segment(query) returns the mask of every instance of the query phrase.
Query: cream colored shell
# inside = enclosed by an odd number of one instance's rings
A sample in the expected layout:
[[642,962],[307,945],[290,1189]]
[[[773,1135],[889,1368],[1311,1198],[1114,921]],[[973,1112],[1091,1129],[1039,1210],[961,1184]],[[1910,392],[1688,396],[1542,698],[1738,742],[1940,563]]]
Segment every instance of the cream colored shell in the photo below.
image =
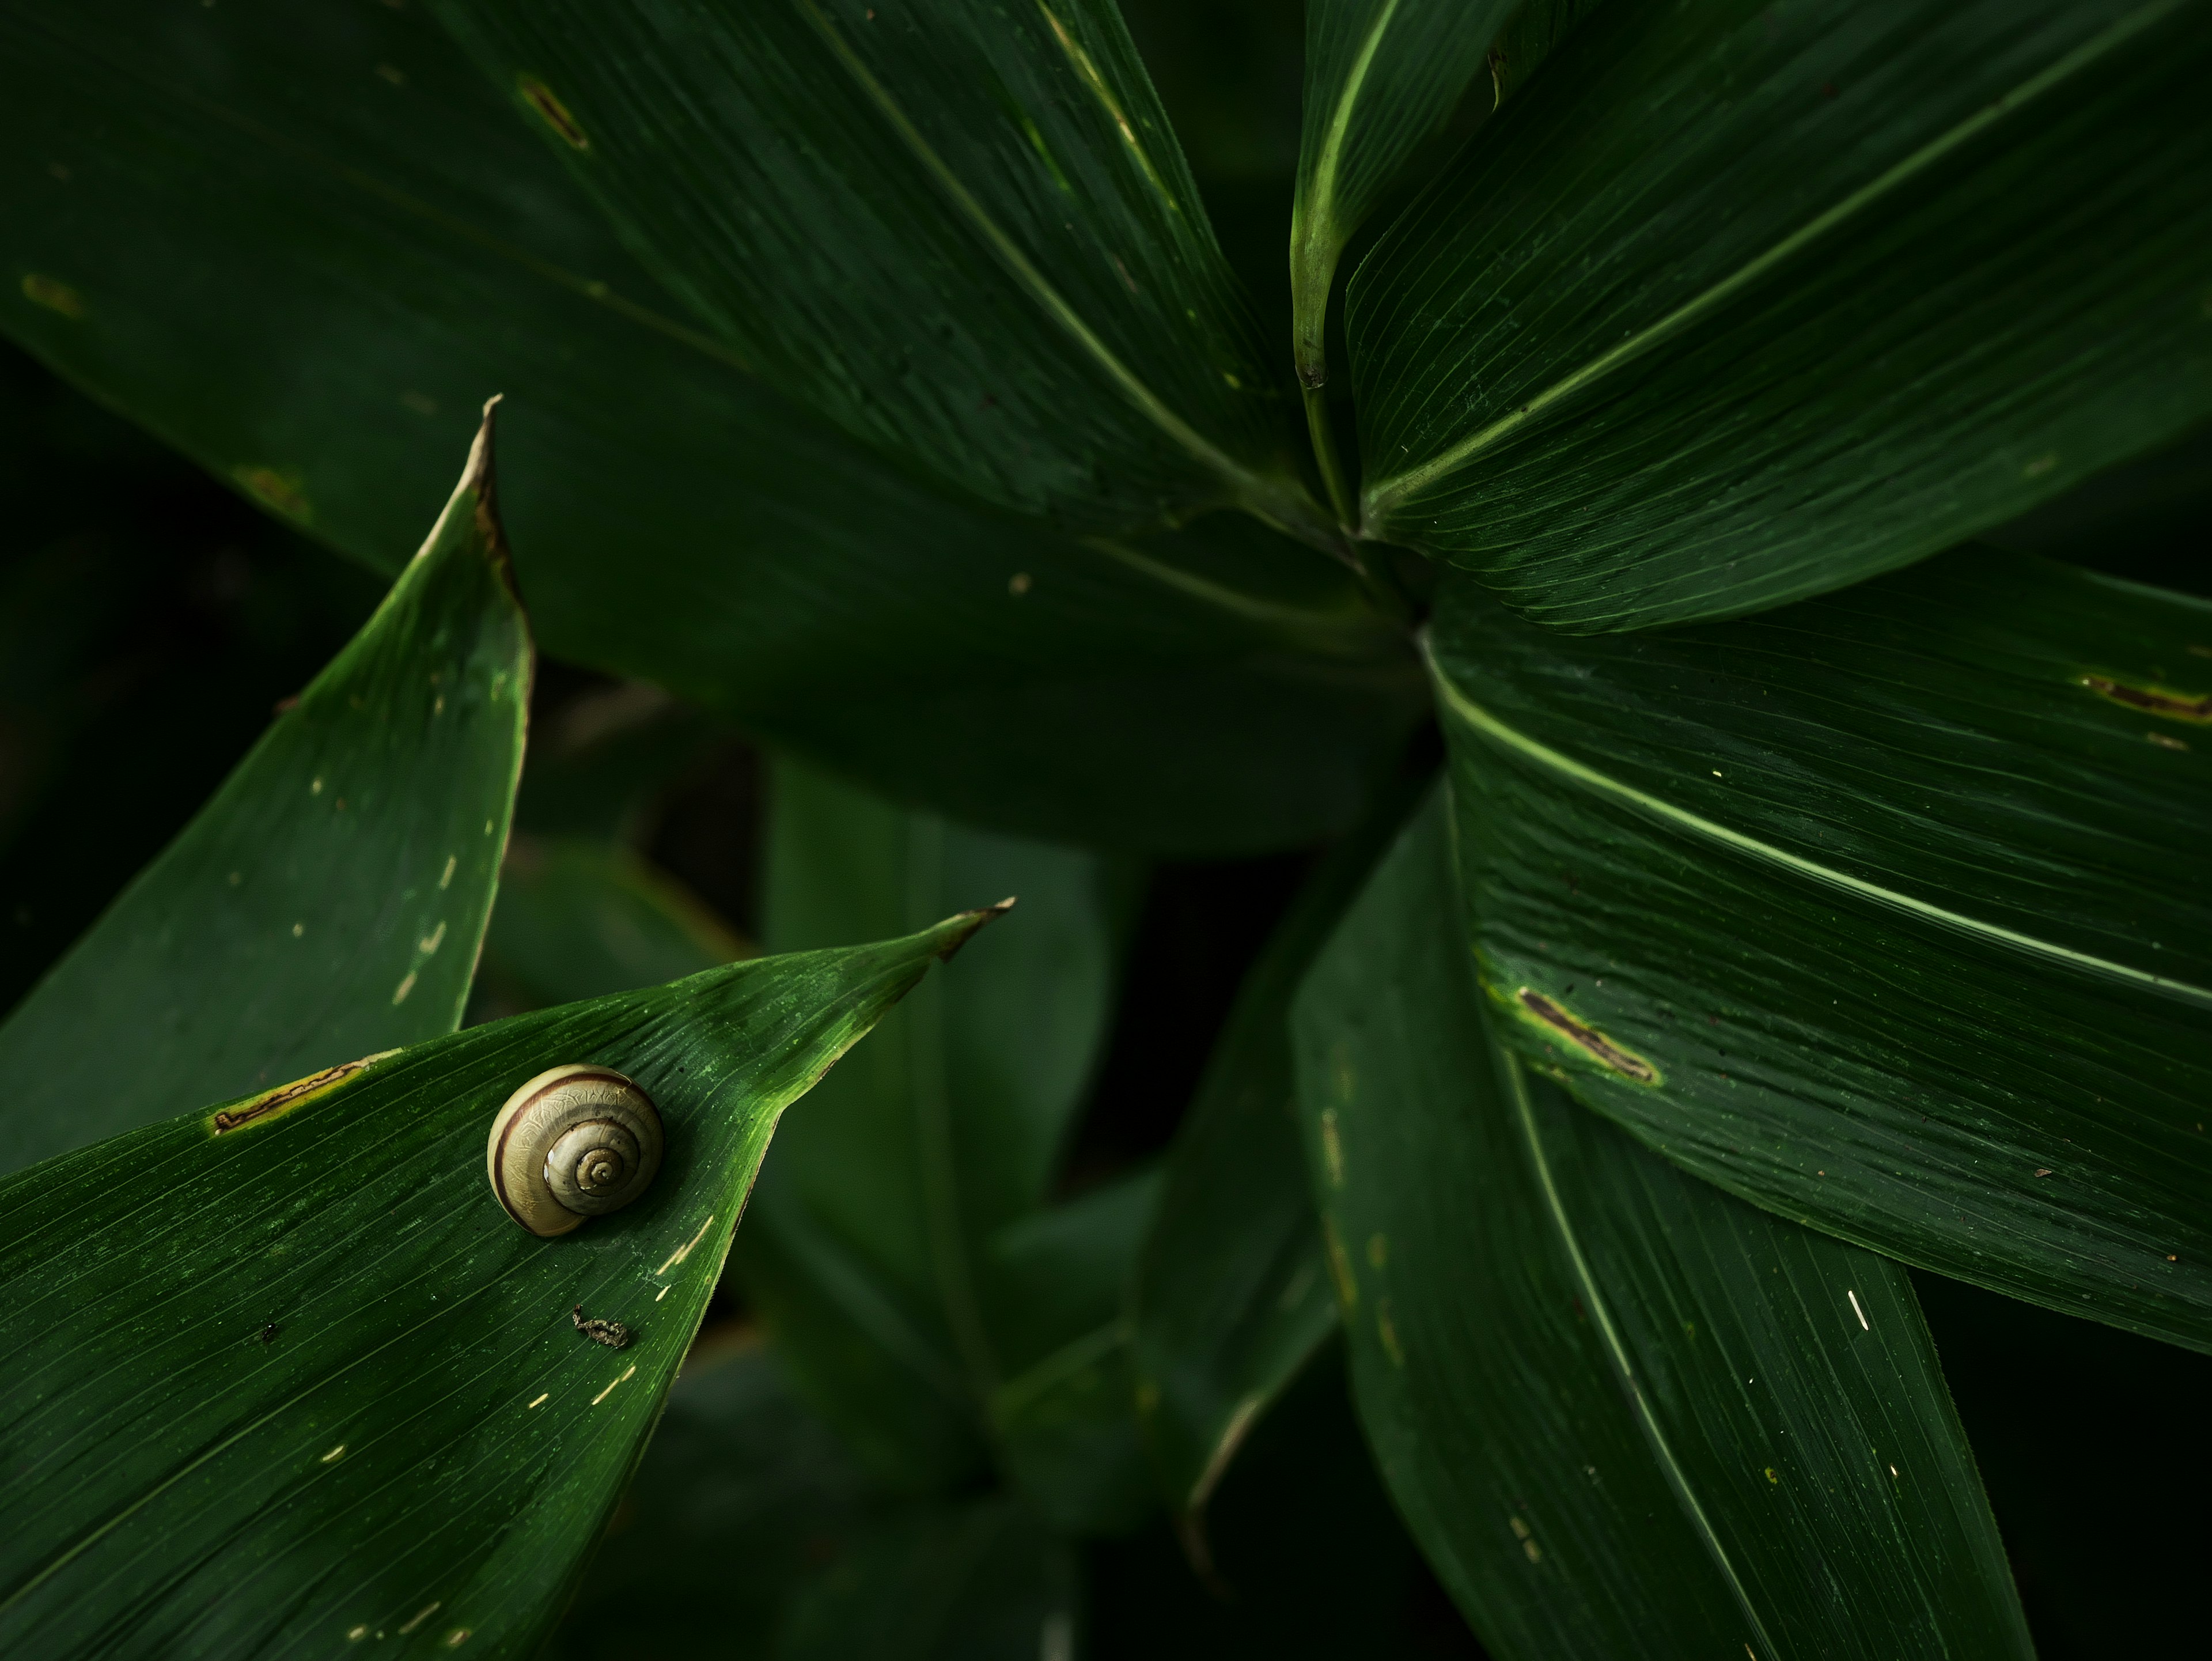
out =
[[507,1212],[532,1233],[549,1238],[569,1232],[589,1218],[628,1205],[650,1185],[662,1159],[663,1125],[653,1102],[633,1081],[609,1068],[592,1064],[573,1064],[551,1068],[528,1080],[509,1097],[492,1124],[487,1147],[488,1171],[494,1192]]

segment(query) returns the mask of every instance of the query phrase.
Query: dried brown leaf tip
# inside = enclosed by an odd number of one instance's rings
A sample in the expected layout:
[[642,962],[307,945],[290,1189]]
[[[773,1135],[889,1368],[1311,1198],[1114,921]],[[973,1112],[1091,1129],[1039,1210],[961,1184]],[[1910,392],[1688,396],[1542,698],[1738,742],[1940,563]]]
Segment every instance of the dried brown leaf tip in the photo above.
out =
[[586,1338],[611,1348],[619,1349],[627,1346],[633,1335],[630,1329],[622,1323],[586,1317],[579,1304],[572,1311],[572,1322],[577,1330]]
[[1563,1038],[1607,1068],[1644,1085],[1659,1083],[1659,1072],[1649,1062],[1570,1013],[1559,1003],[1524,986],[1516,991],[1515,1001],[1520,1012],[1553,1034]]

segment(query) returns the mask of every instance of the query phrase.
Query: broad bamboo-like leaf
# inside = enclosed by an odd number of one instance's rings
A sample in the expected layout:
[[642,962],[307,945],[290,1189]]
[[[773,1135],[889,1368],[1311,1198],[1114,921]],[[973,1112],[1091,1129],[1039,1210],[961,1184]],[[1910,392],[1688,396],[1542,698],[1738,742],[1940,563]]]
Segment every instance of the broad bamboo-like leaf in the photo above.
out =
[[155,15],[115,0],[26,1],[0,18],[0,329],[285,519],[380,570],[396,571],[445,488],[477,403],[504,391],[503,505],[541,643],[564,660],[653,681],[903,795],[1027,831],[1196,853],[1300,841],[1352,823],[1369,758],[1388,752],[1420,701],[1345,574],[1321,555],[1261,532],[1267,549],[1224,561],[1206,532],[1109,545],[1070,538],[923,486],[757,380],[631,260],[538,137],[423,11],[328,0],[239,0]]
[[1131,1296],[1138,1404],[1148,1454],[1162,1492],[1191,1530],[1252,1427],[1324,1342],[1336,1318],[1297,1133],[1288,1010],[1301,980],[1414,803],[1407,788],[1388,792],[1364,824],[1319,863],[1249,974],[1167,1158],[1164,1195],[1139,1264]]
[[2197,1348],[2212,1349],[2212,882],[2201,854],[2212,813],[2212,605],[2025,557],[1971,550],[1762,618],[1639,638],[1571,638],[1517,622],[1463,578],[1443,591],[1433,643],[1461,817],[1460,859],[1483,982],[1510,1044],[1673,1160],[1769,1208],[1957,1278]]
[[1428,1556],[1492,1654],[1504,1658],[1849,1655],[2026,1658],[2033,1654],[1999,1539],[1906,1275],[1899,1265],[1757,1210],[1677,1170],[1492,1046],[1457,919],[1442,800],[1412,828],[1350,914],[1301,992],[1293,1018],[1307,1144],[1339,1282],[1361,1412],[1387,1481]]
[[1291,233],[1293,356],[1318,456],[1340,512],[1349,511],[1322,394],[1328,379],[1325,325],[1337,264],[1347,241],[1393,185],[1401,167],[1447,119],[1485,63],[1491,40],[1515,7],[1515,0],[1313,0],[1307,9],[1304,127]]
[[464,474],[430,534],[370,621],[278,720],[204,807],[0,1027],[0,1063],[12,1074],[0,1171],[11,1171],[225,1096],[279,1084],[346,1056],[404,1045],[450,1031],[459,1022],[495,886],[522,757],[532,649],[494,503],[491,417],[487,413]]
[[789,1128],[762,1179],[762,1204],[734,1265],[813,1402],[884,1481],[910,1489],[940,1488],[974,1471],[983,1458],[987,1405],[1001,1383],[1042,1356],[1016,1327],[1025,1305],[995,1275],[991,1244],[999,1230],[1042,1207],[1057,1152],[1103,1037],[1113,981],[1105,869],[1094,855],[964,830],[931,816],[914,814],[799,764],[779,759],[771,778],[763,932],[771,950],[811,949],[898,930],[949,891],[1018,894],[1024,928],[1002,931],[941,985],[921,992],[816,1095],[807,1117]]
[[[571,1574],[611,1512],[701,1317],[776,1117],[920,977],[994,913],[972,912],[892,943],[737,965],[662,988],[514,1018],[337,1068],[295,1086],[148,1127],[21,1172],[0,1187],[0,1291],[22,1325],[0,1367],[0,1441],[10,1504],[0,1529],[0,1643],[11,1653],[220,1657],[337,1649],[375,1635],[392,1650],[529,1655],[556,1614]],[[532,1236],[507,1215],[484,1177],[485,1134],[508,1092],[550,1065],[589,1059],[628,1074],[656,1100],[668,1129],[665,1159],[653,1187],[631,1206],[554,1241]],[[575,1311],[629,1328],[627,1346],[605,1347],[578,1328]]]
[[1694,0],[1686,5],[1602,7],[1365,260],[1349,288],[1347,332],[1361,411],[1366,531],[1444,556],[1475,572],[1519,611],[1577,632],[1626,630],[1746,612],[1844,585],[1948,546],[2212,414],[2212,337],[2203,252],[2212,234],[2212,198],[2193,184],[2212,161],[2212,122],[2198,88],[2212,63],[2212,10],[2185,0],[1893,0],[1844,7]]
[[1281,454],[1280,413],[1250,326],[1164,115],[1109,0],[945,0],[865,6],[857,0],[781,0],[734,8],[666,3],[612,12],[582,4],[440,0],[435,9],[566,158],[645,262],[767,380],[858,437],[995,503],[1087,528],[1125,531],[1232,502],[1291,524],[1312,515]]
[[495,995],[516,1008],[546,1007],[662,983],[753,955],[752,950],[678,883],[620,847],[583,838],[534,839],[518,833],[509,849],[498,899],[484,941],[483,972]]

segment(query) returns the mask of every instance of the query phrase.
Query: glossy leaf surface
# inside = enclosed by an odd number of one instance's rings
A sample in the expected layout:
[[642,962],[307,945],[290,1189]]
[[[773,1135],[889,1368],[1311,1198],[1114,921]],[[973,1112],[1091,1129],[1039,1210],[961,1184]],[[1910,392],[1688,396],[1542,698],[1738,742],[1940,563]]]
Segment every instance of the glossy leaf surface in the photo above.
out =
[[1279,517],[1297,513],[1298,489],[1279,459],[1279,414],[1245,314],[1172,134],[1113,4],[1085,0],[1009,7],[974,0],[927,5],[807,0],[733,8],[668,3],[614,12],[584,5],[444,0],[437,9],[495,80],[531,112],[647,264],[768,381],[859,438],[994,503],[1083,527],[1120,530],[1167,522],[1197,507],[1244,500]]
[[1515,621],[1465,579],[1446,588],[1433,638],[1461,818],[1460,859],[1484,981],[1511,1044],[1674,1161],[1759,1204],[1946,1275],[2202,1348],[2212,1347],[2212,1141],[2204,1128],[2212,1088],[2212,886],[2199,854],[2211,812],[2212,605],[2021,556],[1969,551],[1771,616],[1638,639],[1569,638]]
[[1337,1320],[1297,1130],[1288,1017],[1291,1001],[1312,961],[1411,810],[1415,798],[1402,784],[1387,793],[1364,824],[1320,861],[1249,971],[1167,1157],[1162,1199],[1137,1269],[1131,1298],[1139,1411],[1155,1477],[1170,1504],[1195,1519],[1255,1424],[1324,1342]]
[[[277,1092],[155,1124],[19,1174],[1,1189],[0,1285],[32,1335],[1,1360],[9,1512],[0,1529],[0,1637],[11,1652],[220,1656],[337,1646],[380,1633],[393,1650],[527,1655],[545,1634],[574,1568],[611,1512],[702,1313],[775,1118],[900,995],[990,915],[971,912],[890,944],[739,965],[665,987],[497,1022],[363,1062],[307,1092]],[[669,1137],[659,1176],[635,1204],[550,1242],[526,1233],[500,1207],[483,1174],[486,1129],[514,1087],[550,1065],[588,1058],[625,1072],[657,1100]],[[575,1308],[630,1329],[626,1348],[592,1342],[571,1320]]]
[[1601,8],[1364,262],[1350,287],[1347,331],[1361,409],[1366,529],[1462,563],[1526,615],[1577,631],[1620,630],[1745,612],[1840,586],[1950,546],[2212,413],[2212,328],[2203,295],[2212,201],[2190,183],[2212,159],[2212,125],[2197,88],[2212,59],[2212,12],[2182,0],[1987,0],[1942,7],[1901,0],[1846,8],[1698,0],[1684,6]]
[[1094,855],[965,830],[932,817],[910,813],[797,764],[779,761],[772,776],[763,930],[771,950],[812,949],[898,930],[952,891],[1019,896],[1022,928],[1001,930],[937,989],[919,995],[815,1096],[810,1116],[790,1126],[763,1177],[761,1206],[735,1266],[812,1402],[883,1481],[915,1491],[948,1487],[983,1462],[986,1407],[996,1390],[1066,1335],[1027,1342],[1011,1324],[1026,1308],[994,1271],[992,1243],[1000,1229],[1042,1207],[1057,1153],[1103,1038],[1113,971],[1105,869]]
[[532,649],[494,505],[489,417],[464,477],[431,533],[369,622],[286,710],[208,803],[0,1027],[0,1062],[14,1075],[1,1169],[14,1170],[225,1096],[271,1086],[337,1061],[445,1034],[459,1022],[495,886],[522,757]]
[[1298,178],[1292,212],[1291,263],[1297,364],[1304,384],[1318,386],[1326,377],[1322,325],[1337,262],[1346,243],[1391,187],[1401,164],[1443,124],[1484,64],[1491,41],[1514,8],[1514,0],[1315,0],[1307,8],[1304,107]]
[[563,660],[651,680],[916,800],[1024,830],[1195,852],[1280,844],[1352,823],[1371,757],[1389,750],[1419,705],[1400,648],[1367,621],[1349,580],[1321,555],[1263,535],[1267,554],[1218,555],[1206,532],[1103,547],[960,502],[911,478],[753,379],[637,266],[527,125],[421,9],[239,0],[160,15],[101,1],[13,8],[0,27],[0,255],[9,269],[0,328],[269,508],[376,569],[396,571],[444,490],[481,399],[505,392],[503,503],[540,642]]
[[1443,801],[1410,830],[1349,916],[1302,990],[1293,1017],[1308,1150],[1338,1273],[1361,1411],[1386,1478],[1430,1558],[1493,1655],[1670,1658],[1687,1654],[2029,1657],[2032,1653],[2000,1542],[1905,1270],[1893,1262],[1771,1216],[1678,1171],[1492,1046],[1456,916]]

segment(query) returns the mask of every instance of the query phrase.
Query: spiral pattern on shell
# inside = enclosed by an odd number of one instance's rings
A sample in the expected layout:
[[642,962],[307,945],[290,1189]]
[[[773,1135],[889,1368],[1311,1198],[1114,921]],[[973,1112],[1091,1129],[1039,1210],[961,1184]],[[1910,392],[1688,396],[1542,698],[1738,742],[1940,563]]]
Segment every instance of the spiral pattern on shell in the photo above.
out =
[[588,1219],[626,1206],[651,1183],[664,1152],[661,1120],[652,1101],[634,1082],[611,1069],[591,1064],[571,1064],[540,1073],[514,1092],[493,1123],[487,1149],[488,1173],[499,1202],[526,1229],[547,1238],[570,1232]]

